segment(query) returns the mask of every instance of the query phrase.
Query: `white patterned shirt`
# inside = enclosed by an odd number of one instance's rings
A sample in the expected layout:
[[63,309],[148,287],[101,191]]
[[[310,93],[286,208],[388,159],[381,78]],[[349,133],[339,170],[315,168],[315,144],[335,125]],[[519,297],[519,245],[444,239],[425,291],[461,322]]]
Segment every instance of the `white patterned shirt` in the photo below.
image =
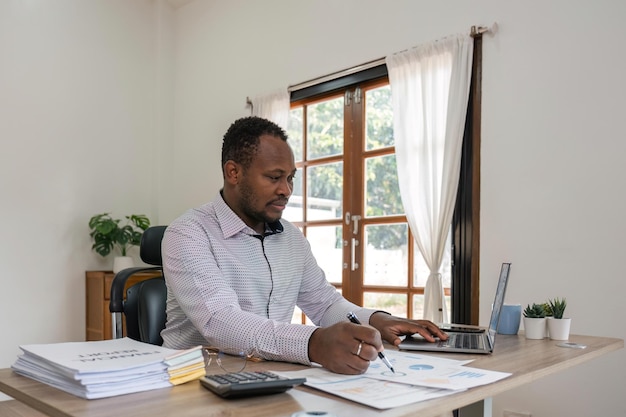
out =
[[164,274],[168,290],[166,327],[161,333],[166,347],[180,349],[209,344],[230,353],[245,352],[265,359],[309,364],[308,340],[317,327],[303,324],[290,324],[296,304],[317,326],[325,327],[346,320],[347,312],[354,311],[364,324],[376,310],[364,309],[344,299],[328,281],[312,254],[309,243],[297,227],[285,220],[266,225],[266,231],[263,237],[243,222],[229,207],[218,192],[214,200],[198,208],[190,210],[174,221],[167,227],[162,246]]

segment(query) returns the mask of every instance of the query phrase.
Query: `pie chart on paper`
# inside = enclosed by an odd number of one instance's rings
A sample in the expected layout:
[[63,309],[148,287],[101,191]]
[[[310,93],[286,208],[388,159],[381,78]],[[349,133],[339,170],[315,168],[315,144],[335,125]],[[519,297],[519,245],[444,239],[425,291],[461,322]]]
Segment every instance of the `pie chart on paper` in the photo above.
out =
[[427,370],[432,370],[433,368],[433,366],[426,364],[413,364],[415,365],[411,365],[408,367],[412,370],[420,371]]

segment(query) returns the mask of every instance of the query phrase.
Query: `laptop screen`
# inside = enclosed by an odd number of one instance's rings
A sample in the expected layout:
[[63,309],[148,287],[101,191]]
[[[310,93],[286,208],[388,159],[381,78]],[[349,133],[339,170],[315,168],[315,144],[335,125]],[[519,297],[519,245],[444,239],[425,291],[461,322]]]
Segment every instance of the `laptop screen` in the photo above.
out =
[[498,324],[501,310],[504,303],[504,299],[507,285],[510,268],[511,263],[503,263],[502,265],[495,297],[492,308],[492,312],[489,325],[489,334],[495,334],[497,331]]

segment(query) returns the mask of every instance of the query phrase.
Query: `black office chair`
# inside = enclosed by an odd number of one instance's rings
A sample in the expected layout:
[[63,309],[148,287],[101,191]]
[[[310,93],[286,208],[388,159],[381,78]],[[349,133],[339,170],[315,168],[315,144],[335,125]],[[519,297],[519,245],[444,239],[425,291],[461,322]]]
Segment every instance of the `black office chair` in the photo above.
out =
[[[162,345],[163,341],[160,335],[161,330],[165,327],[166,317],[166,304],[167,292],[163,275],[161,249],[161,242],[167,226],[152,226],[144,231],[140,244],[140,256],[143,262],[156,266],[148,267],[136,267],[124,269],[115,275],[112,283],[109,309],[112,315],[112,335],[113,339],[123,337],[122,322],[122,313],[126,320],[126,335],[132,339],[157,345]],[[128,288],[124,298],[124,290],[127,280],[134,274],[148,271],[161,271],[161,276],[148,279],[140,282]]]

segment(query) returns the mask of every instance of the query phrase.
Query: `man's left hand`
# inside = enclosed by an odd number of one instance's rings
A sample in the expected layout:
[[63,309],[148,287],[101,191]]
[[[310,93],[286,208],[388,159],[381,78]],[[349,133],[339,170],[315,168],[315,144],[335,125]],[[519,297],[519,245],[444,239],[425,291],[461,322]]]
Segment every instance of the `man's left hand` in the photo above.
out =
[[401,343],[400,336],[406,335],[419,334],[426,340],[430,342],[434,342],[438,339],[447,341],[448,335],[444,332],[435,324],[428,320],[411,320],[393,316],[383,312],[376,312],[370,318],[369,324],[380,332],[382,339],[396,346]]

